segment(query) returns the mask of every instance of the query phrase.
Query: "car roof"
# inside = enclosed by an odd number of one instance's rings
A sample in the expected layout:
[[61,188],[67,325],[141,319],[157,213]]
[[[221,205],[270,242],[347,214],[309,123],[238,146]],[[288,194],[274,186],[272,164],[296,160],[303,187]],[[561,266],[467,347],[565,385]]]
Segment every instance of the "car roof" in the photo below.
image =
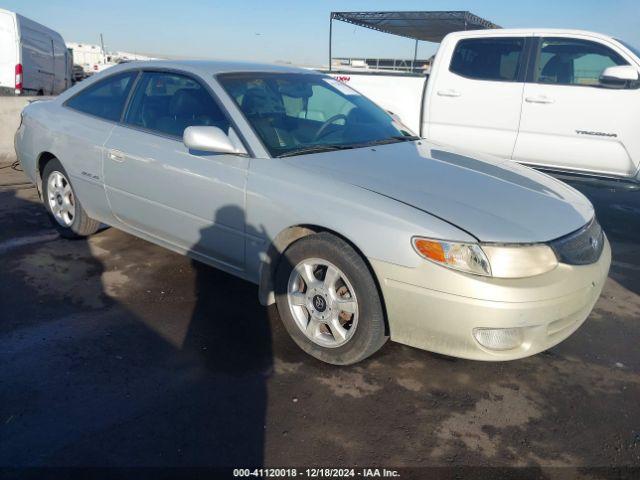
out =
[[133,70],[147,69],[152,70],[171,70],[194,74],[204,79],[209,78],[221,73],[265,72],[280,73],[291,73],[323,75],[311,69],[299,68],[286,65],[278,65],[262,63],[207,60],[140,60],[127,62],[112,66],[92,75],[88,78],[63,92],[55,100],[62,103],[74,95],[96,83],[116,74]]
[[470,33],[474,36],[494,36],[517,35],[577,35],[588,36],[603,39],[610,40],[614,37],[604,34],[590,31],[574,29],[540,28],[507,28],[503,29],[495,29],[473,30],[454,32],[448,35],[456,38],[468,36]]
[[173,69],[196,73],[203,75],[213,75],[223,73],[262,72],[287,73],[318,73],[311,70],[285,65],[279,65],[263,63],[245,62],[214,60],[154,60],[148,61],[145,60],[141,61],[133,61],[124,63],[108,70],[115,71],[116,67],[118,70],[137,69],[143,68],[148,69]]

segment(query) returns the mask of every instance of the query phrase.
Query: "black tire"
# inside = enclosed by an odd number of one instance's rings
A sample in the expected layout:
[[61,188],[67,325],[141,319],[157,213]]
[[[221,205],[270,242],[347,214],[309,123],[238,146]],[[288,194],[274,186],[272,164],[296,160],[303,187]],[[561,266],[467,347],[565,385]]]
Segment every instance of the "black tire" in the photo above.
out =
[[[78,198],[66,172],[58,159],[53,158],[44,166],[42,177],[43,203],[53,226],[59,233],[62,237],[70,239],[81,238],[91,235],[99,230],[101,223],[89,217]],[[48,180],[50,175],[56,171],[62,174],[72,190],[75,210],[75,214],[72,222],[69,227],[61,225],[55,218],[49,203]]]
[[[380,349],[388,339],[385,330],[384,312],[379,292],[371,273],[361,256],[345,241],[331,234],[323,232],[305,237],[293,243],[283,254],[277,267],[275,279],[275,294],[278,311],[286,329],[297,345],[308,354],[324,362],[336,365],[348,365],[356,363],[368,357]],[[355,290],[357,301],[359,316],[355,331],[346,343],[336,347],[326,347],[318,344],[305,335],[296,322],[289,306],[288,293],[289,278],[295,266],[304,260],[316,258],[328,261],[344,273]]]

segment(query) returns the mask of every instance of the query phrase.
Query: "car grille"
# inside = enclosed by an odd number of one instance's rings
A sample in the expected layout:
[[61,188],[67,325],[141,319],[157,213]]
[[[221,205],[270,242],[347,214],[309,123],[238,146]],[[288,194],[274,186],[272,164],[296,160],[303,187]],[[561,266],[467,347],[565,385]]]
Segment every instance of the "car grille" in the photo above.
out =
[[604,232],[594,216],[590,223],[579,230],[560,238],[550,242],[551,247],[557,255],[559,262],[572,265],[583,265],[595,263],[600,257],[604,244]]

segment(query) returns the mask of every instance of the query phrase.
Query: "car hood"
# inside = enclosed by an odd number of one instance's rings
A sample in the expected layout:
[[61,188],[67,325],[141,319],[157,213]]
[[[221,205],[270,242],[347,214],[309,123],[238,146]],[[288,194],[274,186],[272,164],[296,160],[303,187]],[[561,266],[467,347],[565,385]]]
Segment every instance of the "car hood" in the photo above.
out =
[[584,226],[594,215],[592,204],[579,192],[556,179],[513,162],[484,155],[474,154],[424,141],[416,141],[339,151],[297,156],[287,159],[291,164],[333,177],[338,180],[391,198],[436,216],[468,232],[482,242],[519,243],[544,242],[563,236]]

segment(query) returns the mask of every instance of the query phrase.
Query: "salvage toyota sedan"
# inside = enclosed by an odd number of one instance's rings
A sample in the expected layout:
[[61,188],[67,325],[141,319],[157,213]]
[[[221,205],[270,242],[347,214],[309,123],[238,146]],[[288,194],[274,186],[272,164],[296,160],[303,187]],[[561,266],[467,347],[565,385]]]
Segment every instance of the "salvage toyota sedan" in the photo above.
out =
[[53,100],[36,102],[25,108],[15,142],[19,160],[39,191],[53,224],[64,238],[89,236],[107,224],[257,284],[262,304],[276,303],[281,319],[294,341],[307,353],[330,364],[353,364],[378,351],[387,339],[442,354],[477,360],[511,360],[531,355],[556,345],[580,327],[598,299],[610,265],[611,249],[587,198],[554,178],[513,163],[474,155],[417,138],[392,116],[346,85],[313,71],[268,65],[213,62],[144,62],[116,66],[83,82]]

